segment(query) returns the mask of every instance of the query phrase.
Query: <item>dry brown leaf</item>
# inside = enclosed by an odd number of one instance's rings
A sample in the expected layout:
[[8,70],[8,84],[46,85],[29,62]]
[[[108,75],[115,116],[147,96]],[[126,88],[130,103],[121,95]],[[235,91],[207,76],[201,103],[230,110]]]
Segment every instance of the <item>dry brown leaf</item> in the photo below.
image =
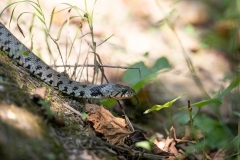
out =
[[179,154],[175,145],[176,145],[176,142],[174,141],[170,144],[169,148],[169,152],[174,154],[176,156]]
[[165,145],[163,149],[163,151],[167,151],[165,152],[169,151],[169,148],[172,142],[174,142],[174,139],[172,138],[167,137],[166,142],[165,140]]
[[89,121],[93,123],[93,126],[96,131],[103,134],[103,138],[107,140],[110,143],[114,145],[123,145],[126,138],[131,132],[128,131],[127,126],[127,125],[124,119],[115,117],[107,110],[102,106],[100,106],[92,104],[87,104],[86,106],[86,110],[88,114],[87,119],[87,121]]

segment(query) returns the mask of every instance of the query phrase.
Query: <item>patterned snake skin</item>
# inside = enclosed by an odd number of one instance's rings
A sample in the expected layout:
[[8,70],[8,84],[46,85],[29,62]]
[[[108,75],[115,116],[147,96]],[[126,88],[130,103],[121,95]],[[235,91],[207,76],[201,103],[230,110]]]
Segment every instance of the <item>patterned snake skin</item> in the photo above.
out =
[[100,85],[86,84],[74,81],[63,75],[57,72],[50,67],[34,54],[26,47],[0,22],[0,50],[7,54],[10,58],[18,62],[18,64],[29,70],[33,74],[49,85],[69,95],[76,97],[90,99],[114,99],[118,100],[123,99],[127,99],[132,97],[135,95],[135,91],[130,87],[117,84],[106,84]]

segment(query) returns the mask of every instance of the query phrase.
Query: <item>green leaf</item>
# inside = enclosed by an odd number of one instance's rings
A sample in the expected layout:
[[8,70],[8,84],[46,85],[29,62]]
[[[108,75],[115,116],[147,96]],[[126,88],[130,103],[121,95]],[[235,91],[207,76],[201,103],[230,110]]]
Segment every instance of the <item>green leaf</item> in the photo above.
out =
[[[170,63],[168,61],[165,57],[160,57],[151,68],[146,67],[146,65],[142,62],[138,62],[132,65],[131,67],[139,67],[140,69],[140,74],[135,70],[128,70],[124,73],[123,77],[123,81],[126,83],[130,84],[131,86],[135,84],[135,86],[138,90],[140,88],[147,83],[153,78],[154,78],[160,73],[159,71],[167,68],[168,70],[171,66]],[[136,84],[137,83],[139,84]]]
[[135,146],[138,147],[145,148],[143,149],[151,150],[151,143],[148,141],[139,141],[141,142],[136,142]]
[[171,68],[171,66],[169,62],[165,57],[162,57],[160,58],[155,62],[154,66],[150,69],[152,73],[157,72],[163,69],[167,68]]
[[85,113],[84,113],[82,113],[81,116],[84,121],[87,117],[89,115]]
[[230,137],[233,137],[233,134],[226,130],[226,124],[224,124],[215,119],[211,118],[208,116],[203,114],[199,114],[194,120],[194,125],[196,125],[206,136],[204,137],[204,141],[199,142],[200,144],[204,144],[205,142],[206,146],[205,147],[209,146],[209,147],[213,148],[218,147],[222,147],[226,146],[226,144],[230,145]]
[[229,86],[218,96],[218,99],[221,100],[223,96],[229,93],[230,93],[231,90],[239,85],[240,81],[240,77],[237,77],[237,78],[233,80]]
[[238,116],[239,118],[240,116],[240,112],[234,111],[233,110],[233,114]]
[[26,51],[22,53],[24,56],[28,56],[30,54],[28,53],[30,52]]
[[52,11],[51,14],[50,18],[48,31],[50,31],[52,24],[55,11],[56,7],[57,6],[55,6]]
[[154,73],[144,78],[139,81],[134,85],[131,87],[135,90],[138,90],[144,86],[144,85],[148,83],[159,74],[158,73],[157,71],[156,73]]
[[54,115],[53,114],[50,109],[50,105],[46,102],[42,100],[38,101],[37,103],[41,105],[45,108],[44,114],[50,117]]
[[[221,102],[218,98],[215,98],[211,99],[205,100],[192,104],[191,103],[191,107],[197,107],[201,108],[206,105],[211,104],[221,104]],[[183,110],[188,108],[188,106],[184,106],[184,107],[179,108],[179,110]]]
[[154,135],[149,138],[149,142],[153,143],[156,138],[156,135]]
[[[201,108],[206,105],[211,104],[216,104],[218,105],[222,103],[222,97],[229,93],[230,93],[230,91],[239,85],[240,81],[240,77],[237,77],[237,78],[233,80],[229,86],[218,96],[216,97],[218,98],[214,98],[206,100],[205,100],[192,104],[191,103],[191,107],[197,107]],[[179,110],[182,110],[187,109],[187,106],[186,106],[179,108]]]
[[[60,39],[62,32],[63,29],[66,24],[67,24],[68,20],[66,20],[62,23],[62,24],[58,32],[57,36],[58,37],[54,40],[57,41]],[[74,18],[79,18],[79,16],[72,16],[68,18],[70,19],[69,20],[70,20]]]
[[50,105],[46,102],[42,100],[39,100],[37,103],[43,106],[44,106],[45,109],[50,109]]
[[190,35],[195,36],[196,36],[196,31],[193,25],[189,24],[191,25],[187,25],[184,29],[184,32]]
[[153,111],[158,111],[164,108],[166,108],[171,107],[173,103],[182,97],[186,95],[187,94],[182,94],[182,95],[176,98],[171,101],[168,102],[163,105],[155,105],[151,108],[145,111],[144,114],[147,114]]
[[112,100],[110,99],[108,100],[104,100],[100,103],[103,105],[109,107],[113,106],[116,102],[116,100]]
[[143,56],[145,57],[148,57],[149,53],[150,52],[146,52],[146,54],[145,52]]
[[128,70],[124,73],[123,78],[123,82],[128,83],[128,84],[133,85],[137,83],[141,78],[141,77],[143,78],[149,75],[150,74],[151,74],[149,70],[145,65],[143,62],[139,62],[134,64],[130,67],[140,67],[141,69],[140,75],[136,70]]

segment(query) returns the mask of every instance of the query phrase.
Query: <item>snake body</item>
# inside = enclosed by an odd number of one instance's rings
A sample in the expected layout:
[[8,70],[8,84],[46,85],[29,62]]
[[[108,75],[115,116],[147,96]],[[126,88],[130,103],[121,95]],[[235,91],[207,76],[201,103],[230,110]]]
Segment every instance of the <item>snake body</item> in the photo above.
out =
[[76,97],[90,99],[114,99],[118,100],[123,99],[127,99],[133,97],[135,94],[134,90],[128,86],[117,84],[111,84],[111,83],[99,85],[87,84],[75,81],[59,73],[53,69],[44,62],[31,51],[12,34],[0,21],[0,50],[7,54],[11,59],[15,60],[18,64],[22,66],[28,70],[37,77],[43,81],[47,84],[69,95]]

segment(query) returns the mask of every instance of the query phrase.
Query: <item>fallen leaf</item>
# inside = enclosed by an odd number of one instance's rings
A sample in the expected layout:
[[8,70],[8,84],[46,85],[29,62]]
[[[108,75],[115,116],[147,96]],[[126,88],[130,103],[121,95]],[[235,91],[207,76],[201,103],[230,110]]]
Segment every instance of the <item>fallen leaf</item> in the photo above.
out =
[[114,145],[123,145],[125,140],[127,137],[131,132],[128,130],[127,125],[124,119],[122,118],[115,117],[107,110],[102,106],[100,106],[92,104],[87,104],[86,107],[86,111],[88,114],[86,120],[93,123],[93,126],[96,132],[98,132],[102,134],[104,139],[105,139],[110,143]]

